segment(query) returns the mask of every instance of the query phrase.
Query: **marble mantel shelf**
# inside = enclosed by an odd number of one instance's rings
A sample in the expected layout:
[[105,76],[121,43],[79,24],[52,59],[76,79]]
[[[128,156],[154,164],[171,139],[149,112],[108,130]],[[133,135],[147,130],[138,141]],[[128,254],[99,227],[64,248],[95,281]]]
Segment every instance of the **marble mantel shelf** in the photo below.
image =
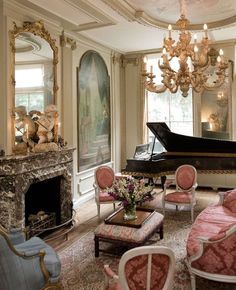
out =
[[54,151],[39,153],[29,153],[26,155],[11,155],[0,157],[0,177],[8,175],[15,175],[20,174],[41,168],[41,169],[51,167],[49,166],[54,166],[57,164],[61,164],[65,163],[72,162],[72,154],[75,149],[73,148],[66,148],[59,151]]

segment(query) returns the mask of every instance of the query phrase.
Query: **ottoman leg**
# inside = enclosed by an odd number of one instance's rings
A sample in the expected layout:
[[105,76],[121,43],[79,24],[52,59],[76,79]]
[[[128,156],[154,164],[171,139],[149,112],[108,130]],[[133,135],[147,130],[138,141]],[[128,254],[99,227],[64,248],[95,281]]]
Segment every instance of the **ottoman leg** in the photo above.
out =
[[159,231],[160,239],[163,239],[164,236],[163,223],[162,223],[159,228]]
[[99,239],[96,235],[94,239],[95,243],[95,257],[99,257]]

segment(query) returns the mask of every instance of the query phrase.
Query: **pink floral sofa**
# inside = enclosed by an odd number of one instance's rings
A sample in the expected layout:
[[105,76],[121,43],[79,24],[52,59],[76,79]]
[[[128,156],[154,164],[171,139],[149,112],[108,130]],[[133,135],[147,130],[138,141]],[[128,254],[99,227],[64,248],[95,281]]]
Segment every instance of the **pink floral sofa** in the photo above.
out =
[[225,192],[220,192],[220,201],[218,205],[213,206],[209,206],[200,213],[193,224],[187,240],[187,263],[191,277],[191,285],[193,290],[196,289],[195,275],[217,281],[222,281],[230,283],[236,283],[236,189]]

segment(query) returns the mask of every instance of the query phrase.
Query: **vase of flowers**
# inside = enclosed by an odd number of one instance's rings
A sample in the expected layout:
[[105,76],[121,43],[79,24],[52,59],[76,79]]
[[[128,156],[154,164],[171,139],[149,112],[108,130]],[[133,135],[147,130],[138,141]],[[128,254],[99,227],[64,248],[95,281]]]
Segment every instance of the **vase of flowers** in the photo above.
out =
[[124,220],[128,221],[133,220],[135,220],[137,218],[136,213],[136,204],[134,203],[132,204],[124,205]]
[[106,191],[117,200],[121,201],[122,206],[123,204],[124,210],[124,220],[133,220],[137,218],[136,215],[136,205],[152,199],[151,191],[154,189],[150,186],[146,186],[144,180],[139,180],[134,178],[130,176],[129,176],[125,178],[119,178],[115,180],[111,188],[110,188]]

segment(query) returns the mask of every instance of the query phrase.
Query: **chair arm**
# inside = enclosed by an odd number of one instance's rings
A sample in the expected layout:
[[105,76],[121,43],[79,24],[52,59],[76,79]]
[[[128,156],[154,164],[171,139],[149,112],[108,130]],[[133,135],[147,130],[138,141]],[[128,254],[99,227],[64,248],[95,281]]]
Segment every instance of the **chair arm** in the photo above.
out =
[[104,273],[110,278],[119,280],[118,279],[118,275],[109,267],[110,266],[106,264],[105,266],[104,264]]
[[167,189],[170,185],[174,184],[174,180],[167,179],[164,184],[164,189]]
[[98,187],[96,183],[94,181],[93,186],[95,190],[98,188]]
[[[213,237],[209,238],[201,236],[197,237],[197,239],[199,243],[199,250],[194,255],[189,258],[189,261],[192,262],[204,256],[204,250],[206,246],[214,247],[214,253],[218,252],[217,251],[216,249],[221,249],[223,244],[225,245],[225,242],[227,239],[230,244],[230,238],[236,245],[236,236],[234,237],[231,236],[235,234],[236,234],[236,224],[235,224],[225,231],[223,231]],[[223,248],[225,247],[224,245]],[[233,248],[236,246],[232,247]]]
[[192,186],[194,190],[198,187],[198,183],[196,183]]
[[220,199],[219,198],[219,203],[217,204],[222,205],[223,205],[225,195],[229,192],[227,191],[223,192],[218,192],[219,197]]
[[8,236],[11,241],[13,245],[15,245],[25,242],[25,233],[22,229],[18,229],[18,228],[16,229],[11,229],[8,234]]
[[116,288],[117,290],[119,289],[121,290],[119,286],[119,281],[118,283],[119,278],[117,274],[115,274],[109,266],[110,265],[104,265],[105,282],[105,288],[103,289],[110,289],[110,288],[115,290]]

